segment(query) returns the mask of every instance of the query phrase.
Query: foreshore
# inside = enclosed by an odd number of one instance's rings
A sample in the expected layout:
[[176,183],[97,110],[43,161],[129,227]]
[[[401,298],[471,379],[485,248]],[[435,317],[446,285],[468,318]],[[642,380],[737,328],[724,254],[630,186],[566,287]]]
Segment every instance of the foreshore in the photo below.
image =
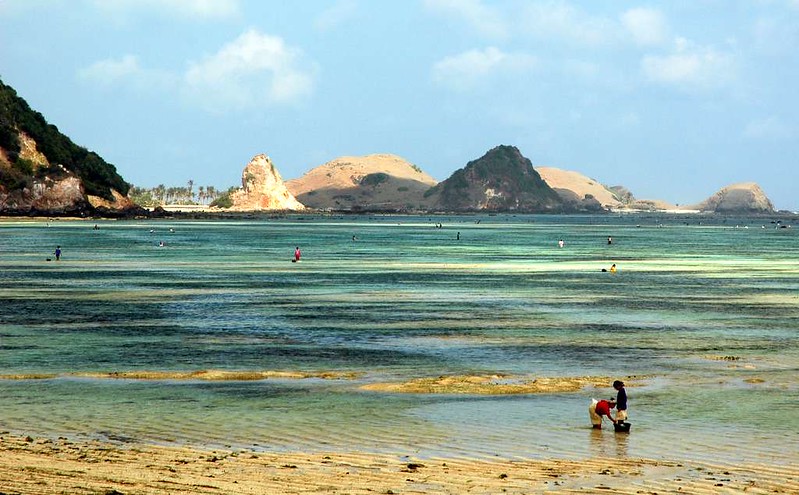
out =
[[0,492],[8,494],[255,494],[335,493],[350,494],[528,494],[552,491],[563,493],[641,494],[686,493],[700,494],[723,493],[799,493],[799,467],[764,465],[716,465],[679,461],[604,457],[579,460],[558,459],[523,460],[416,459],[408,456],[362,453],[278,453],[241,450],[215,450],[131,444],[116,444],[14,436],[4,433],[0,441]]

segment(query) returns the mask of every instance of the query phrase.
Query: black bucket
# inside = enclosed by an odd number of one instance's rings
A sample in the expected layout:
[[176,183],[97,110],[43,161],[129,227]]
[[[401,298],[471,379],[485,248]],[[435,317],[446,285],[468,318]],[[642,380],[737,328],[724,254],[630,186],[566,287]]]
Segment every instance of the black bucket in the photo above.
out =
[[619,421],[614,424],[614,428],[616,432],[629,432],[631,427],[631,423],[627,422]]

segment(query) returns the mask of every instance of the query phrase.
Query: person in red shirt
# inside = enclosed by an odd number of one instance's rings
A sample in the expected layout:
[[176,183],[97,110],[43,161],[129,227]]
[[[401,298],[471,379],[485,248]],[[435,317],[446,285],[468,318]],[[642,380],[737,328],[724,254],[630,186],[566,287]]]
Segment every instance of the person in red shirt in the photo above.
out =
[[615,424],[615,421],[610,414],[610,410],[614,408],[616,404],[615,399],[610,399],[608,400],[592,401],[592,402],[588,409],[592,424],[594,429],[601,429],[603,417],[607,416],[609,420]]
[[296,262],[300,261],[301,256],[301,252],[299,247],[296,247],[294,254],[294,261]]

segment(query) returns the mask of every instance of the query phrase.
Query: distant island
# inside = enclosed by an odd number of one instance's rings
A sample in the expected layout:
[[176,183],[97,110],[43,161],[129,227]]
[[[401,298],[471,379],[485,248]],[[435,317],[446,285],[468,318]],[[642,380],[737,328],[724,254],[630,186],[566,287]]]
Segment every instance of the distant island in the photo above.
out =
[[309,171],[301,177],[284,182],[275,164],[264,154],[256,155],[242,170],[242,186],[220,191],[212,186],[199,186],[195,193],[193,180],[185,187],[167,187],[160,185],[150,189],[133,187],[120,176],[115,167],[93,152],[74,143],[0,80],[0,215],[101,217],[154,216],[166,214],[166,210],[227,212],[290,212],[311,211],[421,213],[594,213],[650,211],[737,214],[774,214],[773,203],[755,182],[725,186],[712,196],[693,205],[679,207],[659,200],[636,199],[624,186],[606,186],[577,172],[548,167],[536,167],[516,146],[499,145],[455,171],[445,180],[437,182],[419,167],[396,155],[386,154],[336,158]]

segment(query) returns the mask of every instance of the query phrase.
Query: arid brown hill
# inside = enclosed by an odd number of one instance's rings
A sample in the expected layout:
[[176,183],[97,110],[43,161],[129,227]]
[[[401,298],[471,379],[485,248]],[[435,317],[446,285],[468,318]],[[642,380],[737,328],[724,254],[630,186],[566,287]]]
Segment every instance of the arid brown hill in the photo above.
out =
[[707,212],[726,213],[772,213],[775,211],[772,203],[757,183],[750,182],[736,184],[725,187],[709,198],[702,202],[692,208]]
[[615,192],[598,182],[578,172],[565,170],[553,167],[539,167],[535,169],[547,184],[556,191],[565,202],[571,202],[576,204],[585,203],[590,203],[592,199],[604,208],[618,208],[622,206],[622,202]]
[[423,209],[424,193],[436,184],[435,180],[416,166],[398,156],[390,154],[373,154],[365,156],[346,156],[335,159],[311,170],[301,177],[286,182],[287,187],[297,199],[307,206],[318,209],[362,211],[405,211]]

